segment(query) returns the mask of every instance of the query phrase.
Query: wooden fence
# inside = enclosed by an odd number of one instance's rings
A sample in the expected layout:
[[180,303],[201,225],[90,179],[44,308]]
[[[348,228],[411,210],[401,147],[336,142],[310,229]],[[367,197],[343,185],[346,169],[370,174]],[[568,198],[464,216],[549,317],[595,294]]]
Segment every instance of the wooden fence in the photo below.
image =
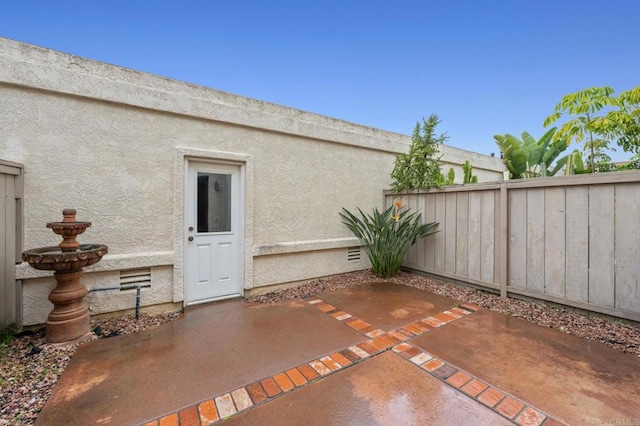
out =
[[22,236],[22,197],[23,175],[22,166],[11,162],[0,160],[0,288],[0,329],[12,324],[21,325],[21,301],[15,278],[15,264],[21,262]]
[[640,171],[534,179],[448,187],[443,189],[397,195],[385,191],[385,202],[388,206],[395,200],[421,212],[426,222],[438,221],[440,232],[417,243],[408,253],[404,265],[409,268],[499,291],[505,297],[509,292],[640,322]]

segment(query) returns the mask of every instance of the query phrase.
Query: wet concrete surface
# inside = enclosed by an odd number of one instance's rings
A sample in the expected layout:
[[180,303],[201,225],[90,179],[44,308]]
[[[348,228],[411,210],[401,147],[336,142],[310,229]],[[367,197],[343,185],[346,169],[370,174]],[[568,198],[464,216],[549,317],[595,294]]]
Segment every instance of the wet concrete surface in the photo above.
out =
[[414,365],[391,352],[387,351],[315,383],[231,418],[223,423],[231,425],[456,425],[508,425],[513,424],[487,408],[425,373]]
[[[367,339],[314,306],[300,300],[276,304],[260,305],[235,300],[188,308],[183,319],[144,332],[101,340],[80,346],[35,423],[40,425],[93,424],[129,425],[144,422],[250,384]],[[481,310],[412,339],[411,343],[568,424],[638,424],[640,417],[640,359],[601,345],[497,313]],[[248,410],[221,423],[246,424],[329,424],[352,425],[375,424],[510,424],[506,419],[391,352],[387,351]],[[451,308],[461,302],[405,286],[389,284],[370,284],[359,287],[320,294],[323,300],[381,329],[390,330]]]
[[389,331],[439,313],[458,305],[462,302],[446,297],[423,291],[415,288],[397,284],[378,282],[355,287],[318,294],[318,297],[330,304],[385,331]]
[[511,317],[485,310],[481,311],[415,338],[413,344],[532,404],[560,420],[573,425],[606,424],[640,424],[640,358],[622,353],[599,343],[592,342],[551,329],[539,326]]
[[251,304],[240,300],[233,300],[188,308],[184,318],[144,332],[95,341],[79,347],[37,420],[39,425],[88,424],[135,424],[225,392],[230,391],[259,379],[285,370],[315,358],[366,340],[367,339],[317,309],[300,300],[268,305]]

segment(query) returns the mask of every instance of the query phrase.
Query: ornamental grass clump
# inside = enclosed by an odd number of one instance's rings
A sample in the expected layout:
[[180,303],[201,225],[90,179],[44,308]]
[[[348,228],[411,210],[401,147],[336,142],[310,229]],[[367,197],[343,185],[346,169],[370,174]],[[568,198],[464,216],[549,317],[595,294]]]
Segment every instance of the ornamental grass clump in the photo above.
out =
[[401,202],[397,202],[381,213],[375,208],[372,215],[365,214],[358,208],[361,218],[344,209],[340,214],[344,223],[362,243],[366,253],[372,265],[372,274],[384,278],[392,277],[399,271],[408,250],[419,238],[423,238],[436,232],[437,222],[421,224],[421,214],[416,212],[410,213],[409,209],[402,209]]

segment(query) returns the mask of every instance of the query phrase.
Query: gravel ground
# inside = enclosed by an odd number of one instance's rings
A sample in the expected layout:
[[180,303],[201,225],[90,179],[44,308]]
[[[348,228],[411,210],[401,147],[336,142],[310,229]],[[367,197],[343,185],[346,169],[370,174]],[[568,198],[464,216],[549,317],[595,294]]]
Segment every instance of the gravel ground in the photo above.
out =
[[[598,341],[623,352],[628,352],[640,357],[640,328],[616,322],[612,322],[598,318],[588,318],[572,311],[511,298],[503,299],[493,294],[478,290],[439,282],[423,276],[402,272],[393,278],[384,280],[373,276],[369,271],[361,271],[315,280],[299,287],[274,292],[251,298],[253,303],[273,303],[332,290],[356,286],[373,281],[382,281],[411,286],[462,301],[472,302],[491,310],[516,317],[590,340]],[[30,331],[22,332],[8,342],[0,345],[0,425],[28,425],[33,423],[50,395],[53,387],[68,364],[78,345],[59,347],[45,344],[43,329],[34,332]],[[96,339],[137,332],[180,318],[181,314],[172,314],[141,316],[137,323],[132,315],[119,318],[92,321],[92,328],[97,335]]]
[[[20,333],[7,343],[0,345],[0,425],[32,425],[38,414],[51,394],[51,390],[66,367],[79,344],[57,347],[45,343],[44,328],[34,331],[28,330]],[[142,314],[137,322],[133,314],[115,319],[92,320],[91,326],[96,336],[92,340],[137,332],[180,318],[182,314],[172,313],[160,315],[146,316]]]
[[250,301],[258,303],[273,303],[298,297],[317,294],[321,292],[356,286],[370,281],[382,281],[411,286],[466,302],[472,302],[487,309],[523,319],[539,325],[556,329],[585,339],[597,341],[623,352],[631,353],[640,357],[640,328],[618,322],[613,322],[595,317],[590,318],[573,311],[512,298],[502,299],[497,295],[476,289],[439,282],[420,275],[402,272],[390,279],[381,279],[372,275],[369,270],[334,276],[312,281],[299,287],[277,291],[254,297]]

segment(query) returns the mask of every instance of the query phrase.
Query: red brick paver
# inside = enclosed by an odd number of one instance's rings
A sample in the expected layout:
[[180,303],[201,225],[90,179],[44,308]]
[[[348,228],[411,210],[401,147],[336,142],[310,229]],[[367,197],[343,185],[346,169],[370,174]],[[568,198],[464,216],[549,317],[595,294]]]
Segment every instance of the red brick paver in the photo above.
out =
[[449,315],[444,313],[440,313],[434,316],[434,317],[439,320],[446,323],[452,321],[456,319],[456,318],[451,315]]
[[410,348],[403,351],[399,353],[403,358],[409,359],[413,357],[422,353],[422,351],[412,346]]
[[461,305],[462,308],[475,312],[479,310],[480,308],[481,307],[473,303],[466,303]]
[[159,425],[162,426],[179,426],[179,422],[178,413],[173,413],[171,414],[166,416],[159,419]]
[[266,393],[269,398],[281,393],[282,392],[281,388],[280,388],[272,377],[270,377],[265,379],[260,382]]
[[368,342],[364,342],[357,345],[356,346],[368,353],[370,355],[374,354],[378,352],[378,349],[373,346],[369,343]]
[[274,376],[273,377],[275,381],[281,389],[285,392],[292,390],[295,386],[285,373],[281,373]]
[[506,397],[496,408],[496,410],[507,418],[512,419],[520,412],[524,406],[523,403],[511,397]]
[[333,371],[338,371],[341,367],[341,365],[334,360],[329,356],[325,356],[325,357],[320,358],[320,361],[326,366]]
[[312,368],[308,365],[304,364],[300,366],[299,365],[298,369],[305,377],[306,379],[310,381],[315,379],[319,377],[320,375]]
[[489,386],[477,379],[473,379],[473,380],[463,386],[461,390],[466,393],[473,397],[476,397]]
[[214,400],[208,400],[198,405],[198,410],[200,418],[201,424],[205,426],[209,425],[217,421],[219,418],[215,404]]
[[515,420],[519,425],[526,426],[538,426],[542,424],[545,420],[546,416],[538,411],[535,410],[530,407],[526,407],[518,416]]
[[438,359],[433,359],[421,366],[427,371],[431,372],[439,368],[444,365],[444,363]]
[[458,371],[458,372],[449,377],[446,381],[448,383],[454,387],[459,388],[463,385],[470,381],[472,378],[470,375],[464,372]]
[[317,308],[326,313],[332,311],[336,309],[335,307],[331,305],[324,302],[317,304]]
[[358,331],[370,326],[371,325],[359,319],[355,319],[355,320],[348,322],[347,323],[348,326]]
[[186,408],[179,413],[180,426],[200,426],[200,419],[196,406]]
[[489,407],[493,408],[497,404],[505,397],[505,394],[494,388],[490,387],[478,397],[479,402],[480,401]]
[[409,331],[405,330],[402,328],[395,330],[390,333],[397,333],[400,335],[395,337],[397,337],[401,340],[402,340],[400,336],[404,336],[405,337],[404,341],[405,340],[412,338],[414,334]]
[[349,349],[347,349],[340,351],[340,355],[341,353],[342,355],[353,363],[358,362],[361,358],[351,350]]
[[304,376],[298,369],[294,368],[294,369],[287,370],[286,374],[289,378],[295,385],[299,387],[308,382],[307,381],[307,380]]
[[268,397],[265,391],[262,386],[259,382],[255,382],[248,386],[247,385],[247,390],[254,404],[258,404],[266,400]]
[[343,355],[340,353],[336,352],[336,353],[331,354],[331,358],[335,361],[339,363],[341,366],[346,367],[352,364],[352,361],[351,361]]

